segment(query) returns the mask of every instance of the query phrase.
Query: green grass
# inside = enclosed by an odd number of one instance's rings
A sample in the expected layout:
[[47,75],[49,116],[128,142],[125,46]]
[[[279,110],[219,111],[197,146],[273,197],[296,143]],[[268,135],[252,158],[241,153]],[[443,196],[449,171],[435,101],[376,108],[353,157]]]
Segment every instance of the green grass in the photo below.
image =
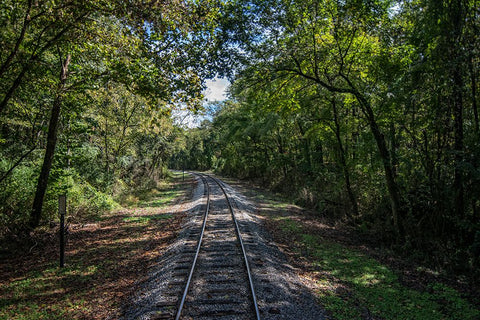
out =
[[180,177],[174,175],[174,176],[165,178],[165,181],[160,182],[157,186],[144,189],[140,189],[128,194],[122,194],[118,200],[125,208],[163,208],[168,206],[175,200],[185,194],[186,186],[187,182],[183,183],[181,175]]
[[164,220],[173,218],[173,215],[169,214],[160,214],[158,215],[138,216],[133,216],[124,218],[122,221],[125,222],[137,223],[144,224],[148,224],[150,221],[155,220]]
[[297,222],[287,217],[279,217],[274,220],[281,221],[280,226],[283,232],[296,233],[300,233],[302,229],[301,230],[301,225]]
[[[476,309],[460,296],[458,292],[453,289],[441,284],[431,284],[427,291],[422,292],[403,286],[394,272],[384,265],[360,252],[325,240],[318,236],[306,233],[300,223],[288,218],[276,219],[282,231],[292,234],[297,241],[298,250],[307,255],[320,270],[328,275],[318,281],[323,289],[318,292],[322,305],[337,319],[362,319],[362,313],[368,312],[374,316],[385,319],[456,319],[469,320],[480,319],[480,311]],[[333,290],[339,286],[347,287],[347,290]]]
[[0,312],[0,320],[12,320],[16,319],[20,320],[37,320],[42,319],[49,320],[61,320],[65,319],[65,314],[64,310],[59,309],[54,306],[47,308],[43,305],[38,305],[34,303],[25,302],[17,305],[15,310],[8,310],[4,312]]
[[[68,291],[68,284],[69,280],[74,279],[85,283],[92,280],[97,271],[97,266],[72,266],[62,269],[51,266],[42,271],[32,271],[22,278],[0,286],[0,292],[10,292],[9,296],[0,297],[0,319],[26,319],[30,320],[37,319],[65,319],[67,314],[86,311],[83,299],[78,298],[83,294],[80,292],[75,292],[75,302],[71,301],[71,295]],[[64,301],[63,305],[48,304],[41,302],[43,296],[46,300],[54,296],[58,296],[58,299]],[[35,301],[31,301],[30,297],[35,297]]]
[[157,191],[152,196],[145,199],[139,202],[138,205],[140,207],[150,207],[159,208],[164,207],[170,204],[173,200],[177,198],[183,194],[183,189],[176,189],[160,190],[156,189]]

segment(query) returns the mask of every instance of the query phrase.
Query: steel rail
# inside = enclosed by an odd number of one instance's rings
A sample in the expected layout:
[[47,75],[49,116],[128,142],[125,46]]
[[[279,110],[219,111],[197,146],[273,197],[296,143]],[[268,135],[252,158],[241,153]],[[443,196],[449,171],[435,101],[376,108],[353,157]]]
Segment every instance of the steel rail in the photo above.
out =
[[225,196],[226,197],[230,212],[235,225],[235,229],[239,240],[245,263],[245,267],[248,275],[249,283],[253,300],[254,307],[256,315],[256,319],[259,320],[261,319],[257,302],[256,297],[253,281],[249,264],[245,249],[236,217],[235,216],[233,208],[222,182],[216,178],[211,176],[207,175],[208,177],[212,178],[221,189]]
[[187,281],[181,301],[176,314],[175,320],[179,320],[180,319],[183,308],[189,288],[196,264],[199,253],[203,238],[206,224],[209,211],[210,207],[210,187],[206,179],[201,175],[199,175],[207,188],[207,201],[202,228],[197,246],[196,252],[194,258],[189,274]]

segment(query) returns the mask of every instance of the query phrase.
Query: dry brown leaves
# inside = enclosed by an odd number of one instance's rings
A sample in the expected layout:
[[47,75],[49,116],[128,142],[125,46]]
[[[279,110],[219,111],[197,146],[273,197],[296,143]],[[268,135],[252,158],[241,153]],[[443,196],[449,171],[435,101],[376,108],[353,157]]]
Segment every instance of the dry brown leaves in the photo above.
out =
[[[0,309],[16,311],[17,305],[25,302],[32,303],[45,311],[54,310],[65,312],[69,319],[96,319],[117,318],[121,312],[122,303],[134,292],[136,287],[147,277],[149,269],[157,262],[168,245],[173,241],[181,227],[182,221],[185,215],[181,212],[169,212],[169,207],[159,209],[134,209],[115,212],[98,222],[70,226],[66,251],[66,267],[60,271],[58,267],[58,227],[50,230],[38,231],[32,236],[33,240],[29,246],[23,246],[21,251],[11,252],[0,263]],[[27,283],[24,288],[20,286],[15,287],[14,283]],[[26,312],[24,309],[17,312]]]

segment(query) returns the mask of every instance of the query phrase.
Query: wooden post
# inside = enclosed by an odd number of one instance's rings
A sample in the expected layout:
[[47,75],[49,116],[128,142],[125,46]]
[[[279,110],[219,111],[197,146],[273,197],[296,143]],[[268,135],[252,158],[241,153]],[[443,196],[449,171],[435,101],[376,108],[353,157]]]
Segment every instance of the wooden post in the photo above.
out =
[[58,203],[60,219],[60,267],[62,268],[64,267],[65,245],[65,225],[66,203],[66,195],[60,195],[58,198]]

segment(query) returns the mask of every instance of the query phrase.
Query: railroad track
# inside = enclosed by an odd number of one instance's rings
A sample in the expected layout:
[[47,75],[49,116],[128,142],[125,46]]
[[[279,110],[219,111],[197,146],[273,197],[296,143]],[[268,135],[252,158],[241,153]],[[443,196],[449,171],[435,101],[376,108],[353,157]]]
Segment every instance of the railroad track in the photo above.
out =
[[[175,276],[169,286],[173,291],[178,292],[176,303],[165,303],[166,312],[159,313],[151,319],[235,319],[241,320],[260,319],[251,272],[244,244],[230,199],[221,181],[213,177],[202,174],[197,174],[201,179],[205,187],[206,204],[202,219],[198,219],[197,226],[191,232],[188,238],[187,244],[173,272]],[[172,309],[176,309],[175,314]]]
[[[262,319],[325,319],[325,310],[318,303],[318,298],[311,293],[312,288],[305,286],[303,281],[288,264],[280,251],[272,245],[269,236],[261,226],[261,221],[251,214],[256,210],[245,197],[238,193],[223,193],[230,188],[221,188],[223,183],[205,175],[195,174],[193,181],[196,186],[193,190],[191,199],[176,210],[182,210],[188,216],[177,240],[161,253],[162,257],[157,266],[150,271],[148,277],[129,304],[124,309],[121,320],[167,320],[180,319],[184,320],[199,319],[233,320],[260,319],[261,313]],[[238,237],[237,224],[241,229],[241,243]],[[245,247],[248,251],[248,260],[245,259]],[[260,304],[260,313],[256,302],[255,296]],[[253,291],[252,275],[256,283]],[[248,269],[249,264],[254,273]]]

